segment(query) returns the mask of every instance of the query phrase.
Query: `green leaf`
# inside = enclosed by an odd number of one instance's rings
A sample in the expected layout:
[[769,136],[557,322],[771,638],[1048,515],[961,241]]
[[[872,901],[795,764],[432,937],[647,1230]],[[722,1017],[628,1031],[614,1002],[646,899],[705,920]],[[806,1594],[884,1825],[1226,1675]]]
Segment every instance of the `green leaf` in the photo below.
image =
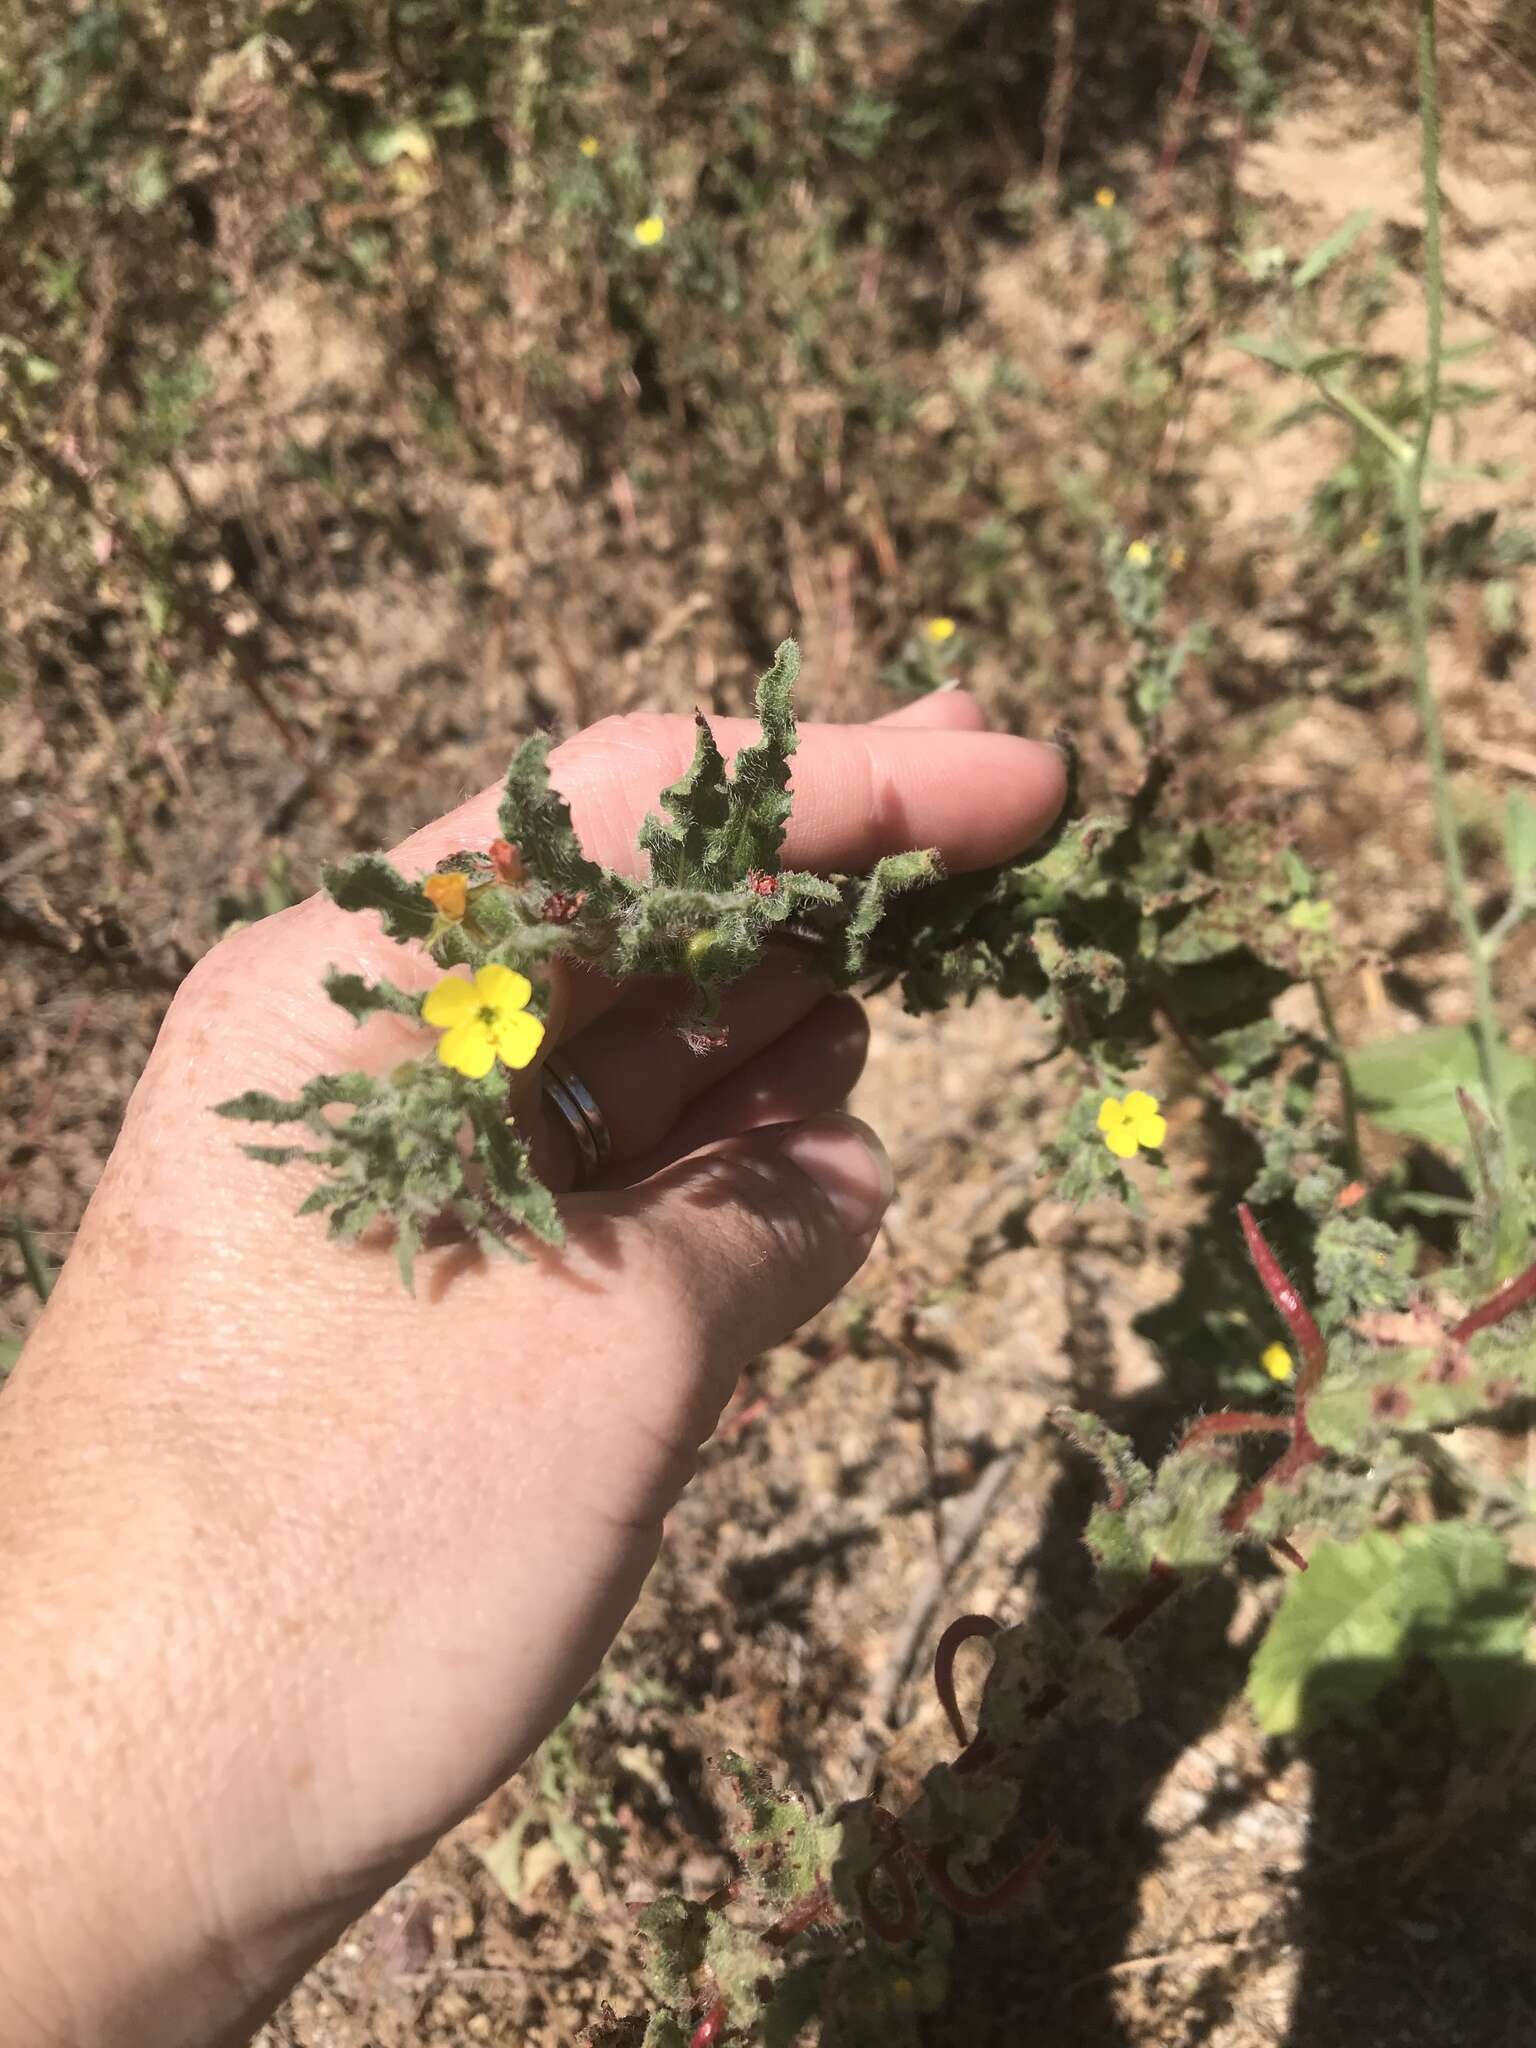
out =
[[0,1385],[4,1382],[20,1357],[24,1341],[18,1337],[0,1338]]
[[418,163],[430,162],[434,152],[431,137],[418,122],[406,121],[391,125],[372,128],[363,135],[361,147],[366,160],[375,167],[385,167],[403,158]]
[[1306,1571],[1289,1580],[1286,1596],[1256,1655],[1247,1682],[1247,1695],[1262,1728],[1269,1735],[1291,1734],[1365,1707],[1388,1682],[1402,1653],[1407,1629],[1397,1601],[1404,1551],[1393,1538],[1376,1531],[1352,1544],[1330,1544],[1317,1551]]
[[1507,803],[1504,828],[1505,857],[1516,893],[1522,896],[1530,894],[1536,881],[1536,803],[1520,792],[1512,790]]
[[528,1145],[518,1137],[506,1119],[501,1083],[493,1082],[491,1095],[483,1088],[470,1098],[470,1117],[478,1139],[476,1155],[483,1166],[498,1207],[545,1242],[556,1246],[564,1242],[565,1230],[553,1195],[534,1174]]
[[850,977],[859,978],[867,971],[868,947],[893,896],[942,877],[942,869],[936,855],[930,851],[914,851],[883,857],[858,888],[856,909],[846,931],[846,967]]
[[51,1294],[55,1277],[48,1261],[29,1226],[21,1215],[17,1214],[10,1221],[10,1231],[19,1252],[27,1279],[38,1299],[45,1303]]
[[690,2035],[672,2013],[657,2010],[651,2016],[640,2048],[685,2048]]
[[757,711],[763,737],[739,752],[733,773],[729,773],[707,721],[699,714],[695,753],[686,774],[661,794],[667,816],[648,815],[640,831],[639,844],[650,856],[652,882],[662,886],[725,889],[746,883],[753,874],[776,875],[789,809],[789,762],[797,743],[790,693],[800,665],[795,643],[785,640],[757,690]]
[[328,969],[322,983],[329,998],[360,1023],[368,1016],[382,1012],[398,1014],[418,1021],[422,996],[404,991],[387,982],[371,983],[360,975]]
[[322,869],[322,883],[338,906],[351,912],[379,911],[387,936],[401,943],[426,938],[437,914],[418,884],[409,882],[381,855],[365,854]]
[[1457,1721],[1467,1733],[1485,1732],[1511,1719],[1529,1697],[1536,1677],[1528,1653],[1533,1574],[1513,1565],[1498,1534],[1483,1526],[1462,1522],[1407,1528],[1399,1538],[1375,1531],[1352,1543],[1328,1545],[1317,1553],[1306,1573],[1294,1579],[1250,1671],[1248,1694],[1263,1728],[1272,1735],[1300,1732],[1367,1707],[1409,1657],[1426,1658],[1441,1674]]
[[710,879],[708,851],[712,838],[724,830],[729,811],[728,779],[724,761],[707,720],[697,713],[695,752],[685,775],[662,791],[661,800],[667,817],[647,813],[638,835],[639,846],[650,855],[650,872],[653,885],[678,888],[707,886]]
[[523,1839],[536,1816],[536,1808],[530,1805],[500,1834],[489,1844],[477,1851],[480,1861],[514,1907],[520,1905],[522,1896]]
[[551,743],[548,735],[539,734],[524,742],[509,766],[498,816],[501,835],[518,849],[528,870],[549,889],[568,893],[591,892],[604,884],[603,870],[583,854],[565,801],[549,784],[547,761]]
[[1299,263],[1292,279],[1294,288],[1301,290],[1314,283],[1345,255],[1374,220],[1374,212],[1368,208],[1352,212],[1339,228],[1312,249]]
[[1230,345],[1284,372],[1299,373],[1302,360],[1294,349],[1263,337],[1242,333],[1230,337]]
[[1408,1530],[1405,1536],[1405,1604],[1411,1618],[1414,1650],[1434,1663],[1447,1688],[1453,1716],[1465,1734],[1487,1734],[1513,1720],[1536,1677],[1529,1653],[1532,1593],[1536,1575],[1513,1564],[1498,1534],[1486,1527],[1461,1521]]
[[794,640],[786,639],[777,648],[773,665],[759,681],[755,705],[763,737],[738,753],[732,777],[730,815],[710,845],[709,864],[717,887],[745,880],[750,873],[776,874],[786,826],[791,813],[789,762],[798,745],[792,691],[800,671],[800,653]]
[[[1476,1039],[1470,1026],[1437,1026],[1423,1029],[1362,1047],[1348,1056],[1348,1068],[1362,1107],[1381,1128],[1417,1139],[1454,1157],[1465,1153],[1470,1141],[1457,1090],[1462,1090],[1486,1108]],[[1497,1051],[1496,1068],[1502,1088],[1511,1100],[1529,1095],[1536,1106],[1536,1061],[1503,1045]]]

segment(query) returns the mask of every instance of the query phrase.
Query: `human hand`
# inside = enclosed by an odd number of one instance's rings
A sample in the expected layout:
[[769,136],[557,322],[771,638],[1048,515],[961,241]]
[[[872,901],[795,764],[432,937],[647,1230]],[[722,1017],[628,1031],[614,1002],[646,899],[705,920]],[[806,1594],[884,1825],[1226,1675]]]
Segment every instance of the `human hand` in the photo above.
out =
[[[522,1760],[567,1709],[622,1622],[656,1553],[662,1525],[744,1364],[824,1306],[861,1265],[892,1189],[874,1134],[836,1113],[864,1064],[864,1015],[785,948],[726,996],[727,1045],[701,1058],[667,1028],[676,993],[577,984],[560,1050],[601,1104],[616,1150],[605,1184],[565,1199],[568,1247],[517,1266],[453,1245],[420,1255],[414,1298],[404,1295],[387,1245],[338,1249],[294,1210],[296,1181],[250,1163],[207,1106],[248,1086],[288,1095],[318,1070],[386,1065],[420,1035],[397,1017],[353,1029],[318,986],[327,965],[403,979],[400,949],[319,897],[221,942],[174,1001],[54,1297],[0,1404],[0,1518],[8,1573],[0,1584],[0,1870],[0,1999],[23,2010],[26,2045],[240,2040],[343,1926]],[[969,699],[930,698],[874,728],[801,728],[787,864],[851,870],[904,846],[934,845],[954,870],[1007,858],[1044,830],[1063,800],[1064,766],[1052,748],[985,733]],[[692,753],[690,721],[645,717],[604,722],[558,749],[550,765],[588,852],[612,867],[632,861],[636,824]],[[409,873],[496,836],[494,791],[409,839],[393,856]],[[535,1140],[545,1176],[569,1188],[575,1160],[561,1125],[546,1119]],[[723,719],[715,729],[728,755],[756,729]]]

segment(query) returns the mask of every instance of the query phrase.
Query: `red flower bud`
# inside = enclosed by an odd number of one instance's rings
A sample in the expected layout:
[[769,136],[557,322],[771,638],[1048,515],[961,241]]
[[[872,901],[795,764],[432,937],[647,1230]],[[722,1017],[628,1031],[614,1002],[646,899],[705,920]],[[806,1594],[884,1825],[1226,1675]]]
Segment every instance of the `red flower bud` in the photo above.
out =
[[527,880],[527,870],[518,848],[504,838],[498,838],[491,843],[488,854],[492,868],[498,880],[509,886],[516,886]]

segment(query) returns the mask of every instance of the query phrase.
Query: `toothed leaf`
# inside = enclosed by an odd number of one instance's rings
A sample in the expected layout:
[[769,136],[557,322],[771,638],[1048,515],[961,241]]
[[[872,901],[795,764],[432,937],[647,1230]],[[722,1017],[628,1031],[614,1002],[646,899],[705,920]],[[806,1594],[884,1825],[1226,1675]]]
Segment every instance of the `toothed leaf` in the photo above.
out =
[[324,886],[337,906],[352,912],[372,910],[380,914],[387,936],[402,943],[426,938],[437,914],[418,884],[407,880],[381,855],[364,853],[339,864],[326,865],[321,872]]
[[601,889],[605,872],[583,854],[565,800],[550,786],[548,772],[549,736],[540,734],[526,740],[515,755],[508,770],[498,816],[501,836],[518,850],[529,873],[549,889],[572,893]]

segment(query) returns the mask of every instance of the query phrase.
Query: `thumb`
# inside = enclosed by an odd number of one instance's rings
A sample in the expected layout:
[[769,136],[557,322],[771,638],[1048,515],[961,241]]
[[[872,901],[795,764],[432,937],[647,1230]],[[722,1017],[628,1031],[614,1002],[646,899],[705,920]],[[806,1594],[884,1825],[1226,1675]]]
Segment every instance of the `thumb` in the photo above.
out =
[[852,1115],[832,1111],[798,1123],[763,1128],[688,1156],[629,1190],[569,1198],[563,1207],[572,1237],[619,1254],[620,1271],[642,1259],[667,1295],[668,1322],[683,1332],[701,1379],[700,1403],[717,1398],[706,1431],[744,1366],[758,1353],[782,1341],[829,1302],[864,1263],[895,1188],[892,1165],[874,1130]]

